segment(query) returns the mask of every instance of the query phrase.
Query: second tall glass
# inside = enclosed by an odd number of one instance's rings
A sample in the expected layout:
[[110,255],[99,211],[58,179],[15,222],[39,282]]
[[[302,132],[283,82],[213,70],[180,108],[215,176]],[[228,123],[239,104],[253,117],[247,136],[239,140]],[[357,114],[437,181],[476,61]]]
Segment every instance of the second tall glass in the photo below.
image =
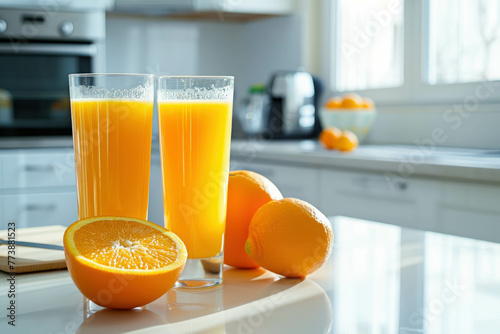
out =
[[223,249],[227,202],[227,192],[234,78],[230,77],[194,77],[165,76],[157,78],[160,146],[161,154],[165,221],[166,227],[178,235],[186,245],[188,252],[188,260],[177,285],[181,287],[206,287],[220,284],[222,280]]
[[154,90],[154,75],[114,74],[73,74],[69,76],[74,149],[75,153],[79,219],[97,216],[120,216],[147,219],[151,149]]

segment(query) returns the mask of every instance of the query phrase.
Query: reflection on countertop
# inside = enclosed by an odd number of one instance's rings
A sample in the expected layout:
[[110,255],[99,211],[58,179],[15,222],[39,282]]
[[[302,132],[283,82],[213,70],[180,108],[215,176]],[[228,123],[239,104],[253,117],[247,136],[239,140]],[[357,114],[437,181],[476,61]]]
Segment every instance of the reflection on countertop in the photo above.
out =
[[[500,327],[500,244],[416,230],[344,217],[335,217],[331,219],[335,237],[335,245],[329,260],[321,269],[306,279],[285,279],[262,269],[242,270],[225,267],[223,286],[201,290],[173,289],[159,299],[141,309],[126,311],[106,310],[84,301],[65,270],[16,276],[18,309],[16,332],[31,332],[124,333],[270,333],[424,333],[483,334],[496,333]],[[6,274],[1,273],[2,303],[6,302]],[[0,316],[0,332],[5,332],[7,324],[5,315]]]

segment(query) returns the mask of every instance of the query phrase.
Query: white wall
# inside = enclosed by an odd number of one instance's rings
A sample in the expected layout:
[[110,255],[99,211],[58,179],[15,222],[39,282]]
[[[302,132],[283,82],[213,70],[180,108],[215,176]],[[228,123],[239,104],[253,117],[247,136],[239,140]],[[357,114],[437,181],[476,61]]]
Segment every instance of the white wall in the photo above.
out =
[[424,144],[436,146],[445,146],[490,149],[500,149],[500,133],[499,129],[500,119],[499,106],[485,106],[485,110],[470,112],[465,111],[461,114],[457,112],[449,113],[453,109],[453,105],[434,107],[424,107],[418,106],[401,108],[393,107],[380,108],[377,118],[367,139],[370,144],[392,144],[417,145]]
[[106,26],[107,72],[129,72],[163,74],[175,74],[184,73],[188,75],[198,73],[198,57],[199,47],[198,43],[199,31],[197,27],[185,22],[164,22],[139,18],[113,17],[108,16]]
[[268,20],[252,22],[244,26],[242,37],[244,54],[241,60],[240,66],[245,69],[241,79],[245,83],[245,87],[253,83],[267,81],[272,72],[278,70],[295,70],[302,65],[301,52],[302,47],[301,38],[301,22],[299,16],[292,16],[288,17],[281,17]]

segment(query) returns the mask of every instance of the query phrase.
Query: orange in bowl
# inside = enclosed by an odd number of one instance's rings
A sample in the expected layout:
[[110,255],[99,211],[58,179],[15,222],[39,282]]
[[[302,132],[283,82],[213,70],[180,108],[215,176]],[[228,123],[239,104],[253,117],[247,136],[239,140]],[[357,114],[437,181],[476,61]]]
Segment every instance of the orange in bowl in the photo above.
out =
[[375,108],[375,104],[373,100],[371,98],[365,97],[364,96],[363,101],[361,107],[367,109],[373,109]]
[[185,245],[175,234],[156,224],[139,219],[119,217],[97,217],[79,220],[68,227],[64,235],[64,247],[67,266],[74,283],[83,295],[100,306],[117,309],[129,309],[147,304],[162,296],[174,285],[183,269],[187,258],[187,251]]
[[325,108],[329,109],[333,109],[340,108],[340,105],[342,101],[342,99],[338,97],[334,97],[327,100],[327,102],[325,104]]
[[263,176],[254,172],[244,170],[230,171],[228,185],[228,193],[226,227],[224,243],[224,263],[231,266],[239,268],[256,268],[260,266],[249,257],[245,250],[245,243],[248,237],[248,228],[253,216],[258,209],[270,201],[283,198],[277,187],[269,180]]
[[348,93],[340,97],[333,97],[327,100],[324,106],[324,110],[337,111],[354,111],[373,110],[375,109],[375,105],[374,101],[370,98],[366,97],[361,97],[360,95],[353,93]]
[[318,209],[304,201],[292,198],[283,199],[269,202],[260,208],[253,217],[249,229],[249,235],[246,246],[247,251],[251,258],[264,268],[275,273],[292,278],[302,278],[312,273],[321,267],[328,258],[333,246],[333,234],[330,222]]
[[354,109],[361,108],[363,104],[363,99],[357,94],[352,93],[350,94],[345,94],[340,105],[340,108],[347,109]]
[[[348,130],[354,133],[360,142],[362,142],[370,130],[375,120],[377,114],[374,101],[367,97],[363,98],[357,94],[350,93],[348,94],[344,94],[338,108],[335,109],[324,107],[319,111],[319,117],[323,128],[335,127],[341,130]],[[329,145],[325,145],[325,142],[319,138],[325,147],[329,148]],[[340,99],[338,97],[328,100]]]

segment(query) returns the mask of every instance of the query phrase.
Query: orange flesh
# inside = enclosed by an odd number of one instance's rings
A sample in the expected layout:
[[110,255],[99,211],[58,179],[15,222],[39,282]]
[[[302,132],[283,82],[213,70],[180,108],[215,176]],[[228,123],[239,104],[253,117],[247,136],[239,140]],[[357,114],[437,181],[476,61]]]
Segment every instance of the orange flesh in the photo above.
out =
[[134,221],[97,221],[90,224],[86,224],[76,231],[74,235],[74,243],[79,253],[86,258],[96,263],[114,268],[131,269],[140,269],[145,270],[162,268],[172,263],[178,259],[179,254],[179,250],[173,240],[155,228],[144,225]]

